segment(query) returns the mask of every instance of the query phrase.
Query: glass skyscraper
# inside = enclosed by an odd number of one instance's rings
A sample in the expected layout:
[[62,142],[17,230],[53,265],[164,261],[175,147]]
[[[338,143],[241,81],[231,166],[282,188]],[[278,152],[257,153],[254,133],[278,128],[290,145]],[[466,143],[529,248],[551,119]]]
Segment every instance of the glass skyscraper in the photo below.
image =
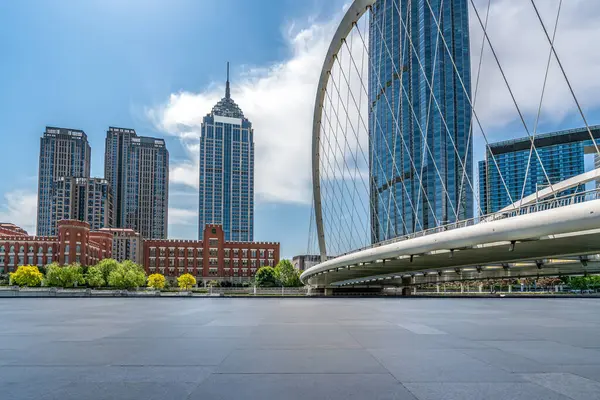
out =
[[115,227],[120,228],[130,228],[141,234],[144,239],[166,239],[168,230],[168,198],[169,176],[169,154],[164,140],[150,137],[137,136],[135,130],[125,128],[109,127],[106,139],[105,166],[105,179],[111,183],[114,201],[115,213]]
[[[531,162],[528,172],[527,167],[532,143],[528,137],[489,144],[486,150],[486,159],[479,162],[479,204],[483,215],[495,212],[521,199],[521,195],[526,196],[544,188],[548,187],[548,182],[535,152],[531,154]],[[556,183],[585,172],[584,157],[585,147],[594,146],[586,127],[536,135],[535,146],[547,174],[552,184]],[[595,140],[600,138],[600,126],[592,126],[590,129]],[[582,186],[560,193],[564,195],[583,190]],[[510,193],[510,198],[500,177],[502,176]],[[498,166],[493,162],[492,153]]]
[[372,238],[373,243],[447,223],[472,217],[473,193],[468,181],[472,182],[472,143],[470,139],[471,109],[467,95],[471,92],[468,11],[468,0],[443,1],[439,0],[378,0],[373,6],[370,16],[369,45],[369,123],[370,183]]
[[225,241],[253,241],[254,203],[254,146],[252,125],[235,102],[231,99],[229,81],[229,66],[228,64],[225,96],[214,106],[211,112],[203,118],[200,141],[199,182],[199,240],[203,239],[204,227],[208,224],[218,224],[223,226]]
[[[37,236],[53,236],[57,234],[57,217],[53,210],[53,190],[56,180],[64,177],[89,178],[90,174],[90,168],[91,150],[85,132],[80,130],[52,127],[47,127],[41,139],[40,150],[38,184],[37,231]],[[64,204],[65,209],[68,213],[73,204]]]

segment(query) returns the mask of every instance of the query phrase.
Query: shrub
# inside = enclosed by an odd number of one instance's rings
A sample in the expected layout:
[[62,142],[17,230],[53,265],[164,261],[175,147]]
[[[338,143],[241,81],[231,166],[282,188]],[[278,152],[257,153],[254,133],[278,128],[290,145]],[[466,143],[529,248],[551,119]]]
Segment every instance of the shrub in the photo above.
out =
[[43,275],[36,266],[28,266],[18,266],[17,271],[9,274],[11,283],[20,286],[26,286],[31,287],[40,286],[43,278]]
[[151,288],[158,289],[163,289],[165,286],[166,279],[165,279],[164,275],[163,275],[159,273],[154,273],[156,274],[152,274],[148,277],[148,281],[147,286]]
[[177,278],[178,284],[181,289],[190,290],[192,286],[196,285],[196,281],[195,277],[188,273],[186,273]]
[[122,263],[117,265],[117,266],[109,275],[108,284],[113,287],[123,289],[131,289],[146,285],[146,275],[142,267],[130,261],[127,260]]
[[62,288],[73,287],[80,284],[85,284],[85,279],[80,265],[74,264],[62,267],[53,263],[47,267],[45,282],[46,286],[64,287]]
[[97,266],[93,266],[88,268],[86,275],[85,273],[85,278],[87,282],[89,287],[101,287],[107,284],[105,280],[101,269]]

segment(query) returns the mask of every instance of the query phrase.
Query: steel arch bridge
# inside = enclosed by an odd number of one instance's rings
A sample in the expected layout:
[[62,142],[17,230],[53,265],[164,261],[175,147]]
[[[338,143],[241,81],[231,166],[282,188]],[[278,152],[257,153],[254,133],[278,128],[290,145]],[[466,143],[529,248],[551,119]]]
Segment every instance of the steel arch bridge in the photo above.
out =
[[[404,286],[414,284],[494,278],[549,276],[600,272],[600,198],[600,190],[578,191],[585,183],[600,179],[600,168],[559,182],[550,177],[535,145],[535,141],[551,59],[556,59],[599,156],[600,152],[554,46],[562,0],[559,5],[553,34],[542,21],[534,0],[530,0],[549,44],[549,56],[539,108],[533,131],[529,129],[487,32],[490,2],[484,19],[473,0],[470,4],[482,29],[482,42],[477,83],[473,96],[469,91],[464,72],[460,71],[443,34],[442,7],[435,7],[436,0],[355,0],[346,11],[329,45],[320,75],[314,107],[312,139],[312,161],[314,229],[311,233],[318,245],[321,263],[303,272],[301,279],[304,283],[316,287]],[[468,172],[469,144],[476,128],[490,145],[475,105],[485,45],[496,62],[531,143],[525,178],[535,167],[547,179],[547,188],[525,195],[525,183],[520,197],[512,198],[493,153],[491,158],[512,203],[497,212],[464,219],[443,180],[444,166],[437,165],[429,140],[430,127],[419,125],[420,113],[415,111],[412,96],[403,85],[403,74],[422,73],[428,105],[425,121],[437,119],[440,138],[447,132],[447,153],[459,161],[454,163],[462,170],[458,200],[468,191],[477,192]],[[466,97],[471,115],[466,154],[459,154],[459,145],[442,108],[434,85],[438,52],[450,54],[446,61],[460,81]],[[422,2],[431,12],[436,52],[431,73],[410,37],[408,17],[411,3]],[[393,144],[385,143],[385,162],[373,155],[374,131],[384,131],[373,106],[384,97],[392,117]],[[386,240],[372,240],[376,235],[374,226],[389,225],[394,213],[400,207],[410,211],[410,224],[399,214],[404,231]],[[395,109],[405,108],[412,117],[412,130],[422,135],[418,158],[405,142],[406,133]],[[425,188],[425,169],[442,184],[438,186],[449,218],[436,218],[437,197]],[[377,35],[383,36],[389,30],[398,29],[399,46],[398,55],[384,43],[378,50],[372,48]],[[373,176],[378,165],[388,188],[394,184],[403,187],[386,198],[374,189]],[[393,74],[393,79],[386,82],[378,74],[381,68]],[[367,244],[354,239],[364,227]],[[411,54],[418,60],[409,67],[404,66]],[[420,222],[428,217],[435,222],[428,227]],[[362,42],[362,57],[353,54]],[[363,77],[366,57],[369,81]],[[382,62],[373,62],[377,50]],[[368,99],[368,107],[361,101],[364,94]],[[404,165],[397,162],[401,151]],[[380,2],[378,11],[372,10]]]

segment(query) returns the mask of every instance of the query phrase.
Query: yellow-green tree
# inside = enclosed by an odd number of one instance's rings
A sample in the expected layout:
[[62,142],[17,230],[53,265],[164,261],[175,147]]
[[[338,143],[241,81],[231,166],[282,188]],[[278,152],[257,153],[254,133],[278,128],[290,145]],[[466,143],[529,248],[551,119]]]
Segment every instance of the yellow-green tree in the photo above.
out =
[[182,275],[177,278],[178,284],[181,289],[189,290],[190,288],[196,284],[196,280],[195,277],[188,273]]
[[144,269],[140,266],[128,260],[125,260],[116,267],[109,275],[108,282],[109,286],[121,289],[131,289],[144,286],[146,282],[146,275]]
[[45,285],[65,288],[83,284],[86,282],[82,271],[82,267],[77,264],[73,264],[65,266],[61,266],[55,263],[53,263],[47,267]]
[[165,286],[165,278],[162,274],[156,273],[148,276],[148,281],[147,286],[151,288],[158,289],[163,289]]
[[36,266],[25,265],[27,266],[19,266],[16,272],[10,273],[10,283],[20,286],[27,286],[29,287],[40,286],[43,278],[43,275]]
[[103,287],[106,283],[102,271],[99,267],[95,266],[91,266],[93,267],[89,267],[85,276],[86,281],[90,287]]

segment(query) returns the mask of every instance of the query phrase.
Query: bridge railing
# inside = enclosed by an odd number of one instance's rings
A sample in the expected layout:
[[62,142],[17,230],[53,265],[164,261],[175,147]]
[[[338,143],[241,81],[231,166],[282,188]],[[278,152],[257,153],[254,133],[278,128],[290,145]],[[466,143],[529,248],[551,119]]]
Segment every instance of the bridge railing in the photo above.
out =
[[488,222],[539,212],[594,200],[600,199],[600,187],[592,190],[565,195],[531,204],[521,206],[509,211],[492,213],[481,216],[446,224],[383,241],[349,252],[338,255],[340,256],[357,252],[389,244],[451,230]]

